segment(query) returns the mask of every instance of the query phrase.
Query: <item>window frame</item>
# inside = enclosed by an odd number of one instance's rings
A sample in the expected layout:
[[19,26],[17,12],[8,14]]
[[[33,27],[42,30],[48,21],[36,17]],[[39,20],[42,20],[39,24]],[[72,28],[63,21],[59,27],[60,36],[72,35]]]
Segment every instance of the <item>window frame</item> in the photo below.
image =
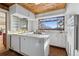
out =
[[[65,20],[65,16],[57,16],[55,17],[49,17],[51,18],[62,17],[63,17],[63,28],[62,29],[56,28],[50,29],[46,29],[40,28],[40,20],[48,19],[49,18],[45,18],[39,19],[38,24],[38,29],[41,30],[64,30],[64,26],[65,26],[64,22]],[[54,21],[59,21],[57,20],[51,20]]]

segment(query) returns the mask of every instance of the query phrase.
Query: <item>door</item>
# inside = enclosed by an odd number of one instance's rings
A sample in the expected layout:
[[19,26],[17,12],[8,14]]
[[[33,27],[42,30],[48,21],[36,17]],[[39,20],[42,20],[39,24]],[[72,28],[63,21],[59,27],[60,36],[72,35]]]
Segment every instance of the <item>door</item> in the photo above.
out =
[[4,51],[7,46],[6,43],[7,45],[7,12],[4,11],[0,9],[0,51]]
[[11,49],[13,49],[15,51],[19,52],[19,43],[20,39],[19,41],[19,36],[15,35],[11,35]]

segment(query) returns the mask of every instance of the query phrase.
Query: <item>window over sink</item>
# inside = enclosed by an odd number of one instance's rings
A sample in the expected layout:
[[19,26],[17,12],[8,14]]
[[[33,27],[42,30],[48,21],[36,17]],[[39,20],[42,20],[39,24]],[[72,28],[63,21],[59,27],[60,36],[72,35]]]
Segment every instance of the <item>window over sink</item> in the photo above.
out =
[[59,17],[54,17],[42,19],[39,20],[39,27],[38,28],[42,30],[64,30],[64,16],[57,16]]

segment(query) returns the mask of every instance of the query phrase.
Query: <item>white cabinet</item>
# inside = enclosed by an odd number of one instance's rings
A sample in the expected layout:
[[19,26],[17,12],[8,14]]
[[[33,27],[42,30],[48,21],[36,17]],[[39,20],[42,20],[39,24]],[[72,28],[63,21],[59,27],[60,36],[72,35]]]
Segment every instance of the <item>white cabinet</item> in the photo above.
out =
[[24,55],[35,56],[48,56],[49,52],[49,39],[47,38],[41,38],[37,37],[25,36],[17,35],[13,34],[15,35],[11,35],[11,49],[15,51]]
[[65,37],[64,32],[60,33],[60,31],[55,31],[47,34],[49,34],[51,36],[49,37],[50,41],[50,45],[56,46],[60,47],[65,48]]
[[25,55],[36,56],[43,56],[44,54],[44,38],[43,40],[38,38],[28,37],[21,37],[21,53],[24,53]]
[[35,19],[35,14],[28,10],[24,8],[18,4],[15,4],[13,5],[9,8],[11,16],[12,15],[17,16],[21,18],[28,18],[29,20],[34,19]]
[[20,36],[15,35],[11,35],[11,49],[13,49],[15,51],[19,52],[19,47],[20,49],[19,44],[19,40]]
[[17,16],[21,18],[28,18],[28,10],[24,8],[18,4],[15,4],[13,5],[9,8],[11,16],[12,15],[13,15]]

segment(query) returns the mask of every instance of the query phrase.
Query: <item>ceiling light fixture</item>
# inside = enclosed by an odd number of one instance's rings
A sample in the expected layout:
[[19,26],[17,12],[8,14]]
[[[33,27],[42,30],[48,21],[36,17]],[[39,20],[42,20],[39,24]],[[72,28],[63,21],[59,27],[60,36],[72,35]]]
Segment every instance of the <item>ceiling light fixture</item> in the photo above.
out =
[[35,5],[41,4],[39,3],[35,3]]

